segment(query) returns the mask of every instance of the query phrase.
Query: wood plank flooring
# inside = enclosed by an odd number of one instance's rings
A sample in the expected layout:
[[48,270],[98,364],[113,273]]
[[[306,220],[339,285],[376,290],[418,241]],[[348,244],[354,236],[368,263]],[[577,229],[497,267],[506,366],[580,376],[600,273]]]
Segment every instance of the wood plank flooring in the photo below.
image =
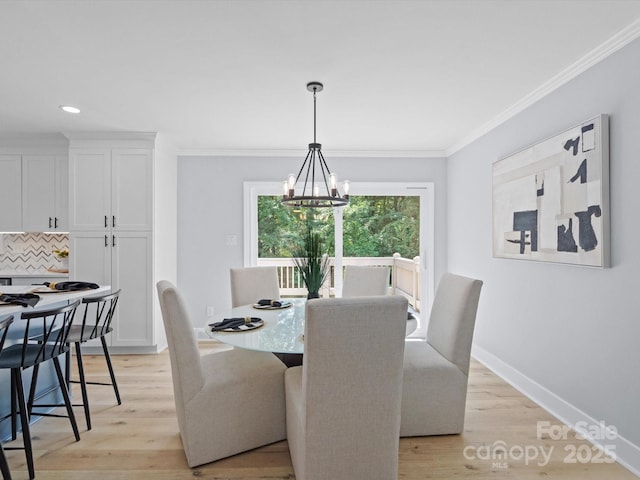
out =
[[[194,469],[188,469],[182,448],[175,415],[169,359],[167,351],[159,355],[117,356],[113,358],[123,402],[122,406],[117,406],[111,387],[89,385],[93,430],[87,432],[81,408],[77,408],[76,413],[81,431],[81,442],[75,442],[67,419],[45,418],[33,426],[32,432],[37,480],[67,480],[92,479],[181,480],[195,477],[212,480],[235,479],[253,480],[278,479],[294,479],[287,443],[283,441]],[[433,479],[486,479],[519,480],[540,479],[621,480],[638,478],[619,465],[592,461],[568,463],[567,459],[593,459],[598,453],[587,442],[577,440],[570,431],[567,440],[553,440],[546,435],[538,439],[536,421],[548,421],[552,426],[562,424],[474,360],[471,369],[464,434],[448,436],[400,439],[399,478],[404,480]],[[107,381],[108,377],[102,356],[85,356],[87,376],[96,381]],[[23,451],[7,451],[7,455],[14,479],[27,479]],[[227,347],[214,343],[201,344],[202,353]],[[500,444],[508,453],[507,458],[486,458],[491,452],[498,453]],[[540,455],[540,448],[552,453],[547,464]],[[528,450],[532,457],[534,451],[539,455],[534,459],[517,458]],[[570,457],[573,449],[579,449],[581,456]]]

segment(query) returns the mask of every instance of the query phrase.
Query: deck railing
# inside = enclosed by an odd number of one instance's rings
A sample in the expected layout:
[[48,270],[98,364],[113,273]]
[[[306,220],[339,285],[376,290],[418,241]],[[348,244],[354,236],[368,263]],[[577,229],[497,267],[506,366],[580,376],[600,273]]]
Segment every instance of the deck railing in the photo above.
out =
[[[390,282],[391,293],[405,296],[416,311],[420,311],[421,304],[420,291],[420,260],[418,256],[412,259],[402,258],[400,254],[396,253],[391,257],[343,257],[342,262],[343,268],[350,265],[371,266],[391,269]],[[306,296],[307,290],[299,275],[291,258],[259,258],[257,264],[259,266],[277,266],[281,296]],[[335,273],[334,258],[330,258],[331,272],[328,280],[320,293],[324,297],[333,296],[335,292]]]

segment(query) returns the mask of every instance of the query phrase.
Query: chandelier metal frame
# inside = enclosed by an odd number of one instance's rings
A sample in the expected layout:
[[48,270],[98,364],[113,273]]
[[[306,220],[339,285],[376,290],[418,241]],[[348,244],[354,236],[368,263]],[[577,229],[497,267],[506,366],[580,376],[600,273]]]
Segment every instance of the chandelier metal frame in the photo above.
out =
[[[297,175],[290,174],[283,185],[283,196],[281,203],[288,206],[298,207],[315,208],[337,207],[347,205],[349,201],[348,189],[349,181],[344,182],[344,195],[340,195],[337,183],[337,176],[331,172],[321,151],[321,144],[316,142],[316,93],[323,91],[323,84],[319,82],[309,82],[306,87],[308,91],[313,92],[313,104],[314,108],[313,121],[313,142],[308,145],[309,149],[305,159]],[[295,188],[304,173],[304,182],[301,195],[295,195]],[[321,189],[323,194],[319,194]]]

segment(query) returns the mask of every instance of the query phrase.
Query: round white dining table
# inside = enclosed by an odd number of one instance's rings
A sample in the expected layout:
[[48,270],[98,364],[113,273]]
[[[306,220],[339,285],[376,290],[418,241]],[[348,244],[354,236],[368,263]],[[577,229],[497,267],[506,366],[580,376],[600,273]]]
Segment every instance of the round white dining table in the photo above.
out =
[[[291,306],[287,308],[274,310],[258,309],[251,305],[240,306],[213,316],[205,328],[205,332],[212,338],[227,344],[246,349],[285,354],[304,354],[304,343],[305,309],[306,299],[300,298],[282,300],[291,302]],[[236,318],[255,317],[263,320],[264,325],[252,330],[228,332],[211,330],[210,324],[222,321],[226,318]],[[417,321],[415,317],[407,320],[407,336],[417,328]]]

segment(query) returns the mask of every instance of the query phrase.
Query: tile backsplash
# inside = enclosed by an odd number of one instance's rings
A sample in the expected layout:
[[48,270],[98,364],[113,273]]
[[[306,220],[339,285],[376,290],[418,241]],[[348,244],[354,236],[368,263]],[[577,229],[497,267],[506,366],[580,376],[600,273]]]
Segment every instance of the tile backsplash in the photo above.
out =
[[0,271],[12,271],[28,273],[35,273],[44,272],[51,267],[56,268],[61,265],[53,253],[53,249],[61,249],[69,247],[69,234],[21,233],[19,234],[0,234]]

